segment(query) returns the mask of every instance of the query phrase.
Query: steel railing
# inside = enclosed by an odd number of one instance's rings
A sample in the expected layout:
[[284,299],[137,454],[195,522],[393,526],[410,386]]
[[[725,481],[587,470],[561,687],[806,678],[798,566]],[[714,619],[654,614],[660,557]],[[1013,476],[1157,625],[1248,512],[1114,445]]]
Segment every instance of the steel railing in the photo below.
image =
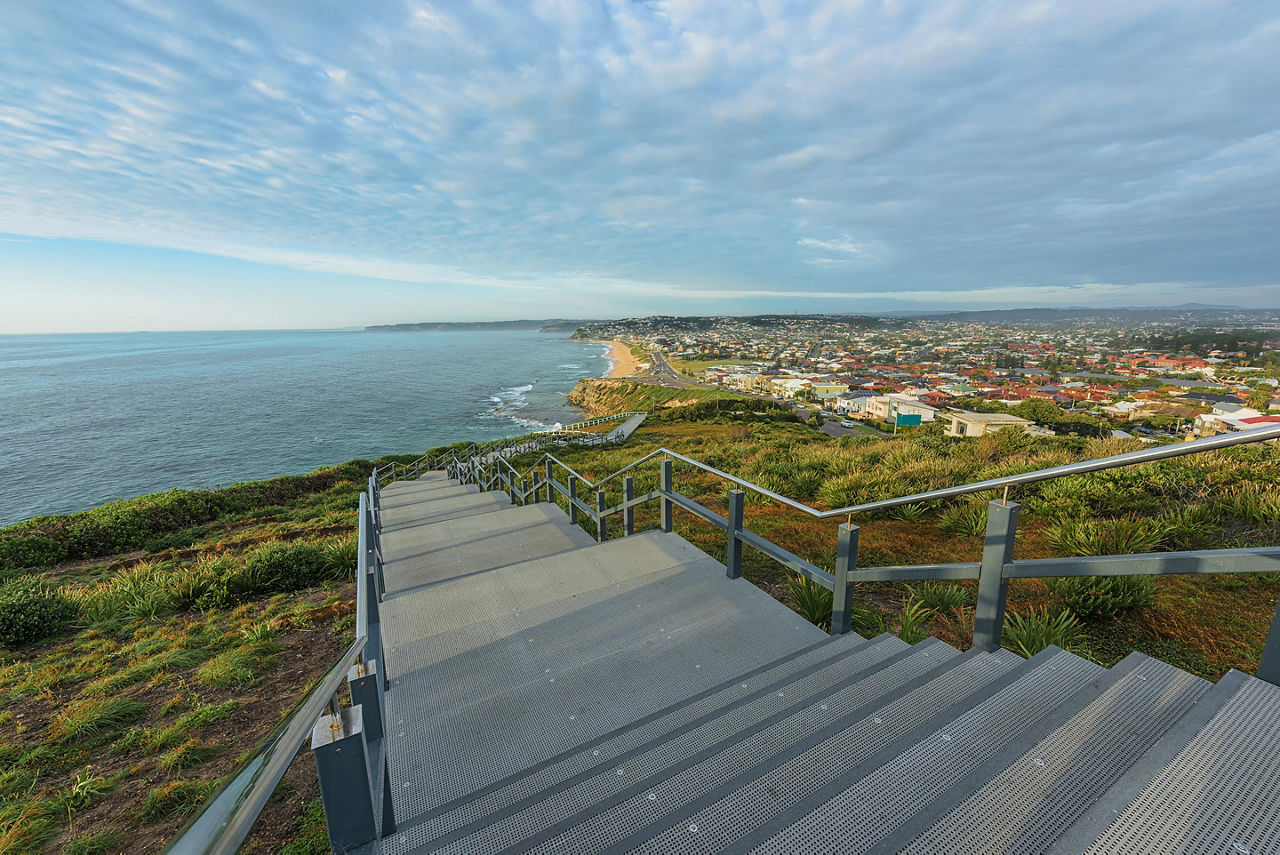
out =
[[[310,739],[320,778],[331,842],[335,851],[348,851],[393,831],[395,821],[391,806],[383,721],[386,684],[378,604],[384,593],[377,482],[371,474],[367,492],[360,494],[356,577],[355,640],[336,663],[232,773],[164,851],[184,855],[232,855],[239,850],[300,749]],[[341,705],[344,687],[351,705]],[[331,821],[340,814],[341,822]]]
[[[660,503],[660,530],[672,531],[672,509],[678,507],[726,531],[726,573],[731,577],[741,576],[742,545],[749,546],[833,592],[831,632],[849,632],[854,582],[945,580],[978,580],[973,645],[988,651],[1000,647],[1009,578],[1274,572],[1280,571],[1280,547],[1267,547],[1023,560],[1012,559],[1019,505],[1006,499],[1012,487],[1161,460],[1260,441],[1280,439],[1280,426],[1219,435],[950,487],[827,510],[814,508],[667,448],[660,448],[593,482],[550,453],[544,453],[533,466],[521,473],[504,458],[499,463],[455,458],[447,470],[452,477],[490,489],[502,487],[516,504],[564,497],[572,522],[584,513],[594,524],[598,541],[608,538],[608,518],[621,514],[623,535],[634,532],[634,509],[655,500]],[[851,520],[857,514],[993,491],[1004,491],[1004,497],[989,504],[982,560],[975,562],[858,568],[857,563],[858,528]],[[845,518],[837,530],[835,569],[828,571],[743,526],[744,492],[748,490],[818,520]],[[728,495],[728,515],[722,515],[674,489],[674,462],[735,485]],[[1280,685],[1280,613],[1279,609],[1258,668],[1258,676]],[[636,496],[633,472],[652,460],[659,463],[659,488]],[[622,479],[622,502],[608,506],[605,486]],[[583,500],[594,490],[594,502]]]

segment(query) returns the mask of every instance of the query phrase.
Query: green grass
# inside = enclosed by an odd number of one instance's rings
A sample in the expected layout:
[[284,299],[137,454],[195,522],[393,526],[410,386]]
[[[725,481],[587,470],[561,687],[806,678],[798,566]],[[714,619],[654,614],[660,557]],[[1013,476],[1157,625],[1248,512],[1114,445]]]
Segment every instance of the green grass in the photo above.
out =
[[138,815],[142,821],[151,821],[184,816],[190,813],[203,802],[212,790],[215,782],[204,780],[179,779],[165,783],[150,790],[143,799]]
[[146,705],[133,699],[114,697],[110,698],[88,698],[74,702],[64,707],[51,724],[49,731],[51,737],[60,742],[96,735],[105,731],[114,731],[142,717],[147,711]]

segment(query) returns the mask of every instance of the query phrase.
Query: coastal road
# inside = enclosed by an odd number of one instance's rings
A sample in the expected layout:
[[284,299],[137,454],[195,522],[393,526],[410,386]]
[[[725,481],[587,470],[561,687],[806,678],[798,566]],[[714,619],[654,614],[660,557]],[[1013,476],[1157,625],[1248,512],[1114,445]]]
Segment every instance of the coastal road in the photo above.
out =
[[652,376],[659,384],[672,387],[689,389],[694,388],[716,388],[691,381],[678,373],[667,361],[661,351],[653,350],[654,364],[651,372]]

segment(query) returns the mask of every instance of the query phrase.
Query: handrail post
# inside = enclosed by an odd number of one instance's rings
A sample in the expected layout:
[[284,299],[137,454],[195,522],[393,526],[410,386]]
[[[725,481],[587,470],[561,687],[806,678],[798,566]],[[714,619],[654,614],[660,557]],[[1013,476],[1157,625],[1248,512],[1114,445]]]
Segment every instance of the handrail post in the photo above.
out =
[[980,569],[974,627],[973,647],[992,653],[1001,646],[1008,582],[1003,575],[1004,566],[1012,560],[1017,521],[1020,504],[992,501],[988,506],[988,519]]
[[576,525],[578,521],[578,507],[577,503],[578,497],[578,478],[574,475],[570,474],[568,478],[569,502],[569,513],[570,523]]
[[344,853],[377,839],[368,750],[361,707],[357,705],[343,710],[335,704],[333,714],[322,715],[313,729],[311,741],[325,812],[326,823],[332,851]]
[[533,491],[532,497],[535,504],[542,501],[542,480],[541,473],[535,468],[531,475],[532,479]]
[[851,618],[853,591],[851,579],[856,567],[859,527],[846,522],[840,526],[838,530],[836,561],[833,574],[833,602],[831,624],[829,632],[832,635],[842,635],[851,631]]
[[726,528],[727,545],[726,556],[726,577],[731,578],[740,578],[742,573],[741,561],[742,555],[742,542],[740,538],[740,533],[743,528],[744,506],[744,491],[735,489],[730,491],[728,497],[728,512]]
[[596,515],[597,525],[597,538],[598,542],[604,542],[607,537],[607,523],[604,513],[607,507],[605,492],[603,488],[597,490],[597,511]]
[[634,499],[634,485],[632,476],[625,476],[623,480],[623,496],[625,508],[623,512],[624,536],[629,536],[634,534],[634,508],[628,504]]
[[660,488],[665,495],[661,500],[661,530],[668,533],[673,530],[673,503],[669,496],[673,491],[673,482],[672,461],[668,459],[661,461],[660,469]]
[[521,479],[520,502],[521,506],[528,504],[528,497],[530,489],[529,478],[526,476]]
[[554,503],[556,501],[553,491],[554,472],[553,467],[553,462],[550,460],[544,460],[544,471],[546,486],[546,501]]
[[1271,622],[1269,633],[1262,652],[1256,675],[1258,679],[1280,686],[1280,602],[1278,602],[1276,611]]

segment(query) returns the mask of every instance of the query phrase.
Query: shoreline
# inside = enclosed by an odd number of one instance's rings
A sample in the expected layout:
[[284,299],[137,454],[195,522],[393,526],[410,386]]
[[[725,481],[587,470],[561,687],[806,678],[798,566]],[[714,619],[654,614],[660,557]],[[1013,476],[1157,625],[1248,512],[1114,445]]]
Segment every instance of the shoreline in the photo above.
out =
[[599,343],[609,345],[610,350],[605,357],[610,360],[610,368],[604,376],[610,379],[626,377],[634,375],[639,367],[640,363],[631,352],[630,346],[619,340],[600,341]]

